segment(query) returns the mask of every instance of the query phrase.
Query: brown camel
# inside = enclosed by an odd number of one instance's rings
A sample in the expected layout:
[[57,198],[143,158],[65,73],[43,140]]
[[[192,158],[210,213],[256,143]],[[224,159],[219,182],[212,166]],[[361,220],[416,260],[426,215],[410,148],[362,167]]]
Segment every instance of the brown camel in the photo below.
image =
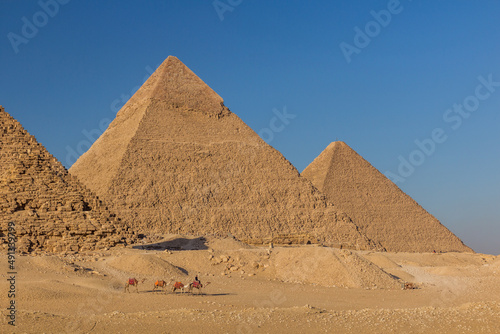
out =
[[127,291],[130,293],[129,287],[132,286],[134,286],[136,289],[137,294],[138,292],[138,285],[139,283],[143,284],[146,279],[145,278],[143,279],[139,282],[137,279],[133,278],[129,278],[125,286],[124,292],[128,292]]
[[189,289],[189,285],[185,285],[181,282],[175,282],[172,289],[172,292],[175,292],[177,290],[181,290],[182,293],[186,292],[186,289]]
[[163,291],[165,287],[166,287],[171,284],[163,280],[157,280],[154,285],[153,292],[157,290],[157,289],[161,289],[161,291]]
[[207,282],[204,286],[201,282],[197,281],[193,281],[195,282],[190,283],[188,289],[189,292],[192,292],[194,288],[198,290],[198,294],[202,294],[202,288],[203,288],[209,285],[212,282]]

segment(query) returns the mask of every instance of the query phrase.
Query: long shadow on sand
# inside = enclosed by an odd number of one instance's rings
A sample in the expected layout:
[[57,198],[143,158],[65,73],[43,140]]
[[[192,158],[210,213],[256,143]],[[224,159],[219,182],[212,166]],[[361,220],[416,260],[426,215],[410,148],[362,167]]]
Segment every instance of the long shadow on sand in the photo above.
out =
[[192,297],[201,296],[215,296],[213,297],[222,296],[226,296],[237,295],[234,293],[200,293],[202,294],[194,293],[173,293],[169,292],[167,293],[159,291],[147,290],[145,291],[140,291],[139,294],[144,293],[152,293],[160,295],[164,295],[183,296],[194,296]]
[[197,297],[198,296],[202,297],[207,296],[224,296],[237,295],[233,293],[212,293],[214,294],[208,293],[204,293],[200,294],[194,293],[184,293],[186,294],[178,293],[176,294],[170,293],[168,295],[187,296]]
[[158,250],[162,251],[167,250],[177,251],[188,250],[207,250],[208,248],[206,245],[206,239],[203,237],[199,237],[191,239],[183,238],[178,238],[171,240],[154,243],[142,245],[137,245],[133,246],[134,249],[153,250]]

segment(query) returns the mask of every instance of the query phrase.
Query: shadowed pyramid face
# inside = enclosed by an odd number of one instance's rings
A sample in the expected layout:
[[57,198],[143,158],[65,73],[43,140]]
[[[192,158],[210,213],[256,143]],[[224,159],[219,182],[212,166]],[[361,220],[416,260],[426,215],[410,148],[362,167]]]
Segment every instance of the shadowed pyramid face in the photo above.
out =
[[472,251],[458,238],[381,173],[343,142],[333,142],[302,172],[302,176],[308,179],[334,203],[347,213],[369,238],[379,243],[389,251],[419,252],[446,251]]
[[175,57],[169,57],[126,104],[106,131],[69,171],[89,187],[108,200],[122,216],[142,229],[176,233],[232,235],[241,239],[260,239],[281,234],[310,234],[319,239],[332,244],[363,248],[376,247],[357,228],[345,214],[337,210],[306,180],[300,177],[298,171],[277,151],[267,144],[238,117],[224,106],[222,98],[217,94]]
[[[133,241],[134,237],[129,228],[108,211],[98,198],[88,190],[73,177],[67,173],[66,169],[13,118],[0,107],[0,223],[2,231],[7,231],[8,222],[14,222],[18,239],[18,248],[20,252],[30,252],[36,250],[42,250],[51,252],[102,249],[126,240]],[[0,245],[4,245],[7,236],[2,234],[0,238]]]

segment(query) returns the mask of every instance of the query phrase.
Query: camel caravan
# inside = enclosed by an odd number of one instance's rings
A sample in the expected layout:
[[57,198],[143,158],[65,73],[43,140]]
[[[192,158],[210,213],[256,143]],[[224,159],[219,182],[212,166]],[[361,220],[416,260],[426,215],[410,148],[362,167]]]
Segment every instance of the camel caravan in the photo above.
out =
[[[179,281],[175,281],[171,280],[168,284],[165,280],[156,280],[153,288],[152,292],[161,291],[167,293],[170,289],[173,294],[178,290],[182,293],[188,293],[193,294],[193,291],[196,290],[198,295],[203,294],[203,289],[211,283],[210,281],[204,284],[196,276],[194,280],[185,284]],[[124,292],[130,292],[130,286],[135,287],[137,294],[138,292],[138,285],[143,284],[146,280],[145,278],[139,281],[135,278],[129,278],[125,286]],[[168,288],[171,287],[171,289]]]

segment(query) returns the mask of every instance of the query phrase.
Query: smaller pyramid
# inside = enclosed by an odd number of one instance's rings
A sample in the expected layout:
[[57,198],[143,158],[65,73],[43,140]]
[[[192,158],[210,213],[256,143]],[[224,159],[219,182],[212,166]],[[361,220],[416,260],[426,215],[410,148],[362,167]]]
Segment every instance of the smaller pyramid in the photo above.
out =
[[59,161],[54,157],[12,117],[0,106],[0,248],[7,248],[9,225],[13,223],[17,239],[17,248],[22,254],[38,250],[52,252],[73,252],[108,248],[120,243],[124,244],[134,242],[135,236],[131,229],[106,208],[104,204],[89,190],[84,187],[76,178],[71,176]]
[[462,252],[473,252],[463,242],[398,187],[352,149],[343,142],[333,142],[300,174],[310,180],[320,191],[324,193],[329,201],[335,203],[341,209],[346,212],[367,236],[374,241],[380,243],[387,251],[396,252],[449,252],[453,251]]

